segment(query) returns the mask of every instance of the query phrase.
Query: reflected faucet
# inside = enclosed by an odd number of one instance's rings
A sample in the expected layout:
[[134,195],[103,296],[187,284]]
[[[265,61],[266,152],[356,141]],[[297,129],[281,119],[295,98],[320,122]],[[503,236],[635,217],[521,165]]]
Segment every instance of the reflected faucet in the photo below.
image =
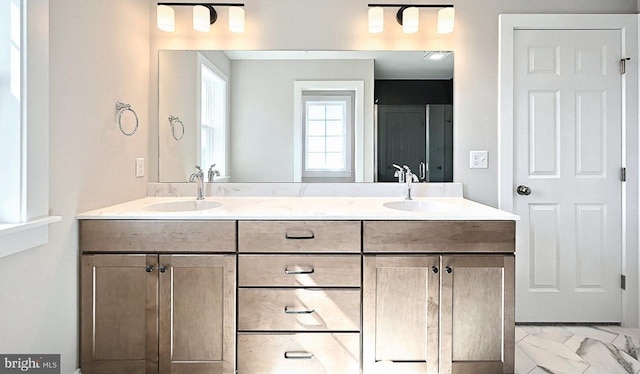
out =
[[403,168],[396,164],[392,164],[393,167],[397,169],[394,174],[394,177],[398,178],[398,182],[401,183],[405,183],[405,171]]
[[405,175],[407,187],[407,194],[405,199],[408,200],[412,200],[411,191],[413,182],[419,182],[419,178],[414,174],[413,174],[411,170],[407,165],[403,165],[404,169],[406,169]]
[[203,186],[204,182],[204,174],[200,166],[196,166],[194,167],[198,170],[196,172],[192,173],[190,177],[189,178],[189,182],[196,182],[197,179],[198,187],[198,191],[197,200],[204,200]]
[[216,164],[215,163],[211,165],[208,171],[208,182],[213,182],[214,180],[214,176],[220,176],[220,172],[218,170],[212,169],[214,168]]

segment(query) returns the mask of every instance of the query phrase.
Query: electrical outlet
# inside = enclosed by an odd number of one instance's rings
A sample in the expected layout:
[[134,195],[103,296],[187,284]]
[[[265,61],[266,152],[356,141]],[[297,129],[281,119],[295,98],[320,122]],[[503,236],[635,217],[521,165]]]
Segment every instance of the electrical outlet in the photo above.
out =
[[144,158],[136,158],[136,177],[144,177]]
[[488,168],[488,151],[470,151],[470,168],[475,169],[484,169]]

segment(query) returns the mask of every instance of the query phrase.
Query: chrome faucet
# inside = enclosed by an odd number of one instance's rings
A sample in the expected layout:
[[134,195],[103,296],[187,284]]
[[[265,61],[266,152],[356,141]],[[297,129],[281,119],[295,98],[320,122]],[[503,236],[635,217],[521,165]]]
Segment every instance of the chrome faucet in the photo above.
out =
[[190,177],[189,178],[189,182],[196,182],[197,179],[198,187],[198,193],[197,200],[204,200],[203,186],[204,182],[204,174],[200,166],[196,166],[194,167],[198,170],[196,172],[192,173]]
[[214,168],[216,164],[215,163],[211,165],[208,171],[208,180],[209,182],[213,182],[214,180],[214,176],[220,176],[220,172],[218,170],[212,169]]
[[407,195],[405,199],[408,200],[412,200],[411,191],[413,182],[419,182],[419,178],[414,174],[413,174],[411,170],[407,165],[403,165],[404,169],[406,169],[405,175],[407,187]]
[[401,183],[405,183],[405,171],[403,168],[396,164],[392,164],[393,167],[397,169],[394,174],[394,177],[398,178],[398,182]]

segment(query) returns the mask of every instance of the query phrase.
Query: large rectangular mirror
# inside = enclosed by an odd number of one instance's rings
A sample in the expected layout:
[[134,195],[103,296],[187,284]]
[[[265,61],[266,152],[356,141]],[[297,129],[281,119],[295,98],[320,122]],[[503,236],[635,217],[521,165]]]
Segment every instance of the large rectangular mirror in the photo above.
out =
[[207,181],[223,182],[397,182],[393,164],[409,166],[422,182],[452,182],[453,128],[453,56],[452,52],[402,51],[159,51],[159,182],[185,182],[198,164],[204,170]]

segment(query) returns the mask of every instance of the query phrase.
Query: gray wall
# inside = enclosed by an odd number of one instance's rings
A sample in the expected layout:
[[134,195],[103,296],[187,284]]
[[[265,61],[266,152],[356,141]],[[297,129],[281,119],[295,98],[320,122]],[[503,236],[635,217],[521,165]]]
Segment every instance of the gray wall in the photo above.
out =
[[[231,177],[233,182],[292,182],[294,178],[293,173],[293,155],[294,81],[299,80],[361,80],[365,82],[364,105],[364,124],[373,124],[373,60],[318,60],[300,61],[278,60],[265,61],[255,60],[237,60],[232,62],[231,109]],[[370,126],[365,129],[365,152],[373,155],[373,128]],[[365,160],[364,174],[373,179],[373,158],[368,156]]]

